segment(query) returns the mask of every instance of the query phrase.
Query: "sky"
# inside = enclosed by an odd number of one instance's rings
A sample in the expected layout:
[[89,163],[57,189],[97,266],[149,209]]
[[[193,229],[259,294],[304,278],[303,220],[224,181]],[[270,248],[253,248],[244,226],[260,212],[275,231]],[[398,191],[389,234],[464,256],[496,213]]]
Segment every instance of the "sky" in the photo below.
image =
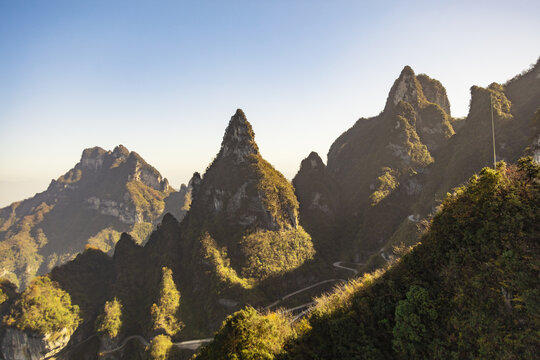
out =
[[195,171],[203,172],[218,151],[227,124],[237,108],[242,108],[254,129],[261,154],[290,180],[298,170],[301,160],[316,150],[324,161],[331,143],[359,118],[374,116],[382,111],[390,88],[405,65],[439,80],[447,90],[453,116],[467,116],[471,85],[486,86],[493,82],[503,83],[536,62],[540,55],[540,1],[332,1],[328,0],[134,1],[107,0],[85,1],[29,1],[0,0],[0,207],[44,191],[50,182],[65,173],[79,161],[83,149],[96,146],[111,150],[119,143],[138,153],[177,188],[188,181]]

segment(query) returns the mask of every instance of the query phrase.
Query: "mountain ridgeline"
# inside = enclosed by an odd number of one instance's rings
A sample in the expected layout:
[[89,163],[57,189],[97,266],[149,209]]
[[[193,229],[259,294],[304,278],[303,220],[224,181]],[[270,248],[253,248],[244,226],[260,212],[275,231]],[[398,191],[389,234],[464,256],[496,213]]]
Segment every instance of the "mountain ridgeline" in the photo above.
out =
[[470,110],[467,118],[452,118],[445,89],[440,82],[425,75],[416,75],[410,67],[405,67],[391,89],[384,110],[377,116],[367,119],[361,118],[332,144],[328,153],[328,162],[326,167],[317,153],[311,153],[302,165],[293,181],[300,203],[301,223],[312,235],[316,249],[324,250],[330,259],[347,259],[357,262],[369,262],[368,268],[379,266],[393,256],[393,247],[401,244],[412,245],[417,241],[423,225],[423,219],[429,219],[437,205],[452,188],[465,182],[472,174],[493,163],[490,100],[493,104],[497,159],[515,163],[520,156],[538,154],[540,91],[540,60],[533,67],[502,85],[493,82],[488,88],[472,87]]
[[84,249],[86,245],[95,247],[107,252],[112,251],[122,232],[129,232],[138,243],[144,242],[164,213],[169,212],[181,219],[189,205],[189,189],[185,186],[177,193],[160,174],[160,173],[137,154],[120,145],[111,151],[96,147],[83,150],[80,162],[72,169],[57,179],[52,180],[47,190],[21,202],[16,202],[0,210],[0,264],[3,270],[3,276],[23,287],[36,275],[41,275],[72,258]]
[[[360,119],[331,145],[326,164],[315,151],[302,161],[292,183],[263,158],[256,143],[254,132],[243,111],[238,109],[228,123],[218,154],[202,175],[195,173],[188,185],[177,191],[137,154],[119,146],[113,152],[97,148],[84,150],[82,160],[67,174],[52,182],[47,192],[0,210],[0,261],[9,279],[0,281],[1,349],[4,359],[56,357],[60,359],[187,359],[193,354],[183,349],[200,346],[218,329],[213,341],[202,349],[196,359],[313,359],[532,358],[538,345],[539,279],[540,169],[534,161],[540,159],[540,62],[503,85],[494,83],[485,88],[472,86],[470,111],[466,118],[452,118],[446,91],[440,82],[405,67],[391,88],[384,110],[376,117]],[[501,161],[496,170],[482,168],[493,165],[491,130],[491,102],[495,125],[497,159],[513,163],[526,154],[532,157],[510,166]],[[355,273],[365,274],[319,296]],[[19,294],[12,282],[18,276],[27,288]],[[61,265],[87,245],[91,245],[73,259]],[[47,275],[30,279],[51,269]]]

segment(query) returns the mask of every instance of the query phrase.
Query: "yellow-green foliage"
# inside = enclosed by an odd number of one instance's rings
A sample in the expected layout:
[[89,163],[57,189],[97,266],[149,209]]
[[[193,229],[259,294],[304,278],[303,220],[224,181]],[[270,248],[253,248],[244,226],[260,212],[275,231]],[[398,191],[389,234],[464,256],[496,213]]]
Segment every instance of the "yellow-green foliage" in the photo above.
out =
[[66,184],[72,184],[78,182],[82,177],[82,172],[81,170],[77,168],[73,168],[65,174],[60,177],[59,177],[57,181]]
[[122,305],[120,301],[116,298],[111,301],[107,301],[104,306],[103,313],[98,317],[96,326],[96,330],[100,333],[105,335],[112,339],[117,337],[121,329],[122,325]]
[[12,226],[6,228],[7,232],[2,234],[5,241],[0,241],[0,267],[9,273],[2,275],[7,277],[18,284],[21,279],[21,285],[26,285],[28,278],[16,279],[15,272],[25,272],[30,279],[34,275],[43,261],[43,257],[38,254],[38,250],[47,243],[47,239],[41,229],[35,229],[36,225],[43,221],[44,216],[54,208],[54,205],[49,205],[42,203],[34,209],[30,215],[25,216]]
[[376,190],[370,195],[371,204],[372,206],[376,205],[386,197],[393,191],[398,187],[399,183],[397,177],[397,172],[388,167],[384,167],[382,170],[382,175],[377,178],[378,185]]
[[172,342],[169,336],[163,335],[158,335],[151,340],[150,347],[150,360],[167,360],[172,347]]
[[488,88],[491,98],[495,115],[499,117],[499,118],[508,119],[512,118],[511,112],[511,108],[512,104],[505,95],[503,86],[497,83],[491,83]]
[[219,281],[230,286],[239,286],[244,289],[248,289],[252,288],[252,284],[246,279],[239,277],[236,271],[230,266],[230,260],[227,256],[227,252],[226,248],[219,249],[214,239],[206,232],[201,238],[203,256],[212,266]]
[[243,276],[260,280],[272,275],[275,275],[290,271],[298,267],[313,257],[314,251],[310,236],[301,227],[284,230],[275,231],[265,230],[260,230],[243,237],[240,243],[244,253],[246,261],[242,269]]
[[79,312],[79,306],[71,304],[71,298],[69,294],[59,288],[58,284],[52,281],[47,277],[37,277],[31,283],[15,303],[11,310],[10,314],[4,317],[3,321],[6,326],[13,326],[20,330],[33,331],[43,334],[56,332],[66,328],[73,331],[78,325],[80,321]]
[[141,222],[134,224],[134,225],[132,229],[129,233],[135,240],[138,244],[141,244],[145,242],[148,238],[152,232],[154,228],[152,224],[153,223],[145,222]]
[[199,360],[226,359],[245,360],[273,360],[280,353],[285,342],[289,338],[294,335],[293,329],[291,328],[289,320],[285,315],[278,313],[270,313],[266,315],[261,314],[251,307],[248,307],[228,317],[224,322],[221,328],[216,335],[212,343],[204,347],[196,358]]
[[438,104],[432,103],[428,103],[421,108],[420,112],[423,121],[423,125],[441,132],[443,136],[447,139],[456,133],[455,132],[450,122],[449,117],[443,109]]
[[[308,319],[299,324],[297,336],[290,337],[285,347],[275,350],[280,359],[302,360],[315,359],[526,359],[537,358],[540,317],[540,228],[540,167],[529,159],[520,160],[519,167],[507,167],[500,162],[497,170],[486,168],[470,179],[468,186],[459,188],[443,202],[441,211],[435,215],[428,231],[422,238],[422,243],[414,248],[386,270],[353,281],[336,289],[333,293],[318,299]],[[259,333],[258,324],[249,324],[243,317],[240,321],[226,323],[209,346],[201,354],[201,359],[234,358],[232,354],[242,354],[242,350],[258,348],[257,341],[264,341],[266,334],[242,347],[243,339]]]
[[131,181],[126,184],[127,189],[129,192],[137,209],[141,211],[145,219],[153,219],[159,216],[163,211],[165,207],[164,198],[173,190],[169,190],[162,192],[154,189],[146,185],[139,181]]
[[8,300],[8,296],[1,288],[0,291],[0,305],[4,303],[4,302]]
[[160,285],[160,291],[157,303],[154,303],[151,308],[152,330],[158,332],[162,332],[170,336],[175,335],[183,326],[182,322],[177,319],[177,314],[180,303],[180,294],[175,285],[172,275],[172,270],[165,267],[162,270],[162,279]]
[[291,222],[289,211],[296,211],[299,205],[295,195],[293,187],[286,178],[269,163],[258,154],[252,156],[257,159],[250,164],[255,168],[259,180],[257,186],[258,190],[263,196],[263,200],[267,209],[281,227]]
[[112,250],[117,242],[119,241],[121,234],[120,232],[113,229],[111,226],[107,228],[103,229],[94,236],[90,237],[87,242],[87,246],[88,245],[92,247],[97,248],[105,252],[108,252]]
[[366,273],[361,277],[353,279],[344,284],[336,286],[334,290],[331,293],[323,295],[315,299],[315,304],[313,307],[312,312],[313,316],[317,316],[317,314],[323,314],[327,315],[341,309],[344,309],[351,305],[351,301],[354,295],[359,291],[371,285],[384,274],[385,270],[380,268],[372,273]]
[[416,131],[416,116],[413,107],[409,104],[402,101],[397,105],[395,118],[397,121],[399,132],[399,145],[404,147],[407,156],[412,166],[420,166],[424,167],[430,164],[434,161],[426,146],[421,142],[417,132]]

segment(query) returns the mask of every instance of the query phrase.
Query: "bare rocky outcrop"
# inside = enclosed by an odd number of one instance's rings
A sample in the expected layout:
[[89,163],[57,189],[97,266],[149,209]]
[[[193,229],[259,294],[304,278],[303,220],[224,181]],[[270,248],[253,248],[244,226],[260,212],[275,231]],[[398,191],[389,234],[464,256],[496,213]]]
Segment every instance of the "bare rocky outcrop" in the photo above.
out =
[[8,272],[5,276],[24,288],[34,275],[39,275],[49,270],[51,265],[59,265],[72,258],[89,243],[106,251],[110,250],[111,235],[133,230],[142,237],[137,241],[143,242],[151,226],[159,222],[167,209],[175,209],[175,215],[181,219],[189,207],[190,201],[188,192],[178,193],[173,190],[165,178],[139,155],[120,145],[109,151],[98,147],[88,148],[83,151],[79,162],[63,175],[52,181],[46,191],[37,194],[33,197],[0,210],[0,252],[14,250],[15,257],[0,258],[0,267]]
[[41,335],[34,335],[23,332],[13,328],[7,328],[1,344],[2,353],[5,360],[41,360],[50,358],[56,354],[66,346],[71,338],[72,333],[69,329],[64,329],[57,333]]

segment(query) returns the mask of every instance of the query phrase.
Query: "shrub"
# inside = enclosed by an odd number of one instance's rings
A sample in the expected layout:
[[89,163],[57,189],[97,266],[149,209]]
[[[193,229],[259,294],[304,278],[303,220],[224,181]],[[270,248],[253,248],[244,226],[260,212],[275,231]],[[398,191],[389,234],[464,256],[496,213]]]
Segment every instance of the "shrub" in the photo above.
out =
[[281,350],[285,341],[293,335],[293,331],[289,323],[289,319],[280,313],[272,313],[265,315],[261,315],[254,308],[248,307],[228,317],[215,337],[213,342],[203,348],[200,353],[196,358],[200,360],[221,359],[250,360],[273,360]]
[[172,347],[172,343],[170,337],[163,335],[158,335],[151,340],[150,347],[150,359],[155,360],[165,360],[168,358],[170,351]]
[[172,275],[172,270],[165,267],[162,270],[162,279],[160,285],[160,293],[157,302],[153,304],[151,308],[152,328],[153,331],[162,332],[170,336],[176,334],[183,326],[182,322],[179,321],[176,316],[180,303],[180,294],[175,285]]
[[20,330],[37,332],[41,334],[45,334],[59,331],[65,328],[73,330],[77,327],[80,321],[79,312],[79,306],[71,304],[71,298],[69,294],[59,288],[58,283],[52,281],[47,277],[38,277],[33,280],[26,290],[22,293],[20,298],[16,301],[9,315],[4,318],[4,324],[15,327]]
[[111,301],[107,301],[104,306],[103,314],[100,315],[97,320],[97,330],[99,333],[104,334],[110,338],[114,338],[118,336],[122,325],[122,305],[120,301],[116,298]]

